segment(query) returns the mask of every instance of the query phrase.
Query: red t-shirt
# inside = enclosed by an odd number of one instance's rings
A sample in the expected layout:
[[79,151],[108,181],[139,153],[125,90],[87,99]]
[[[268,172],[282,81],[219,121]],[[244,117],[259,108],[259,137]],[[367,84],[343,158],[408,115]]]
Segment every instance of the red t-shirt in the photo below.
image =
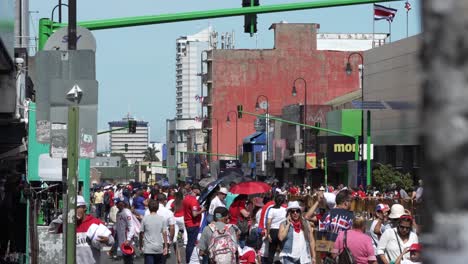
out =
[[143,198],[144,196],[145,200],[149,198],[150,193],[149,192],[145,190],[143,193]]
[[246,246],[243,250],[239,252],[239,263],[244,264],[255,264],[256,262],[256,255],[255,251],[251,248]]
[[201,214],[196,217],[192,217],[192,211],[199,211],[201,210],[200,205],[198,201],[195,196],[191,195],[188,195],[184,198],[183,203],[184,220],[186,228],[187,227],[196,227],[200,226],[201,220]]
[[[179,209],[180,210],[175,211],[174,213],[174,217],[183,217],[184,215],[184,209],[182,205]],[[175,202],[176,201],[172,202],[170,206],[173,212],[175,209]]]
[[289,190],[290,194],[293,195],[297,195],[298,193],[298,188],[294,187],[291,187]]
[[243,219],[243,217],[240,212],[242,209],[246,209],[245,203],[247,202],[244,200],[237,200],[232,203],[229,209],[230,219],[230,224],[237,224],[238,222],[238,220]]

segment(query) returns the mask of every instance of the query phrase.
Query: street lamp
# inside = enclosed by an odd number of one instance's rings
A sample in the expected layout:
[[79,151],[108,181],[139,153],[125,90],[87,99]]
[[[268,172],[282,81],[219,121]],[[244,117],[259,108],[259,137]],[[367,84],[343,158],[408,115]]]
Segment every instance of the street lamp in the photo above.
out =
[[231,110],[232,111],[228,111],[226,121],[229,125],[230,123],[230,114],[233,113],[236,119],[236,120],[235,127],[236,125],[235,134],[235,149],[236,157],[238,160],[238,122],[237,111]]
[[[266,144],[267,160],[269,160],[269,100],[267,96],[263,95],[259,95],[258,97],[257,95],[255,106],[256,111],[258,111],[261,109],[265,110],[266,116],[266,128],[265,126],[266,134]],[[264,98],[266,102],[266,107],[261,107],[259,99]]]
[[[361,53],[357,52],[353,52],[349,54],[345,70],[347,75],[349,76],[352,74],[353,70],[350,61],[351,57],[355,55],[359,57],[361,60],[361,64],[362,62],[360,81],[361,79],[361,101],[364,102],[364,59]],[[361,182],[364,176],[363,162],[363,157],[364,155],[362,149],[363,149],[364,129],[364,112],[362,108],[361,111],[361,130],[360,149],[361,147],[360,156],[360,162],[359,162]]]
[[[302,77],[298,77],[300,78],[297,78],[293,81],[292,94],[294,97],[297,96],[297,92],[296,83],[299,80],[303,81],[304,85],[304,106],[303,123],[306,124],[307,118],[307,82]],[[303,140],[304,160],[304,176],[307,177],[307,159],[306,140],[307,142],[306,133],[306,129],[304,126],[303,130],[304,130]],[[311,180],[310,183],[311,185]]]

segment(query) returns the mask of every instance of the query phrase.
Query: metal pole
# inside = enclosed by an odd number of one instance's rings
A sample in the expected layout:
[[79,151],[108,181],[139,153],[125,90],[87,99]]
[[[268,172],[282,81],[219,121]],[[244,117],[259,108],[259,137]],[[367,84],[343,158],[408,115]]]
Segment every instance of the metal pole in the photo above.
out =
[[[79,115],[78,98],[75,98],[76,106],[68,106],[68,149],[67,154],[68,164],[67,199],[68,214],[66,220],[66,260],[67,264],[76,264],[76,207],[77,185],[78,157],[78,125]],[[69,0],[68,17],[68,50],[76,50],[76,0]]]
[[[365,110],[361,109],[361,134],[360,151],[360,159],[359,163],[361,170],[360,174],[361,181],[360,179],[361,183],[362,184],[364,176],[364,165],[363,167],[364,157],[363,149],[364,141],[364,111]],[[358,53],[356,54],[359,54],[362,61],[361,72],[361,84],[362,102],[366,101],[364,99],[364,60],[362,55]]]
[[62,0],[58,0],[59,10],[58,9],[59,15],[59,23],[62,23]]
[[68,111],[68,150],[67,154],[68,162],[68,178],[67,182],[68,214],[67,218],[63,220],[66,221],[66,264],[75,264],[76,248],[76,206],[77,184],[78,156],[78,130],[79,110],[79,106],[69,106]]
[[236,144],[236,148],[235,152],[236,154],[236,159],[239,159],[238,152],[238,119],[237,114],[235,114],[236,120],[236,141],[235,139]]
[[324,158],[325,174],[325,186],[329,185],[328,184],[328,168],[327,157]]
[[366,185],[369,186],[371,185],[371,159],[370,155],[371,141],[371,113],[369,109],[367,112],[367,139],[366,160],[367,167],[366,174],[367,174],[366,181]]

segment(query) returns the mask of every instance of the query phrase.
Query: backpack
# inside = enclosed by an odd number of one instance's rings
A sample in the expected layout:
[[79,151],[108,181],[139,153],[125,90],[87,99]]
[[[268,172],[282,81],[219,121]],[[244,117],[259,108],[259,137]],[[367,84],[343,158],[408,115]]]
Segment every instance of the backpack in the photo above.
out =
[[210,259],[215,263],[219,264],[230,263],[236,263],[236,258],[237,244],[233,237],[230,233],[230,229],[233,225],[227,224],[225,225],[223,230],[218,230],[214,224],[210,224],[209,227],[213,233],[211,236],[208,248],[209,254]]
[[347,229],[344,234],[344,238],[343,249],[341,253],[339,254],[337,263],[340,264],[352,264],[356,263],[353,256],[351,252],[347,246]]
[[105,206],[106,205],[110,205],[110,195],[108,191],[107,190],[104,194],[103,201]]
[[247,219],[243,217],[239,217],[239,218],[237,222],[237,226],[239,229],[242,236],[247,235],[249,232],[249,223]]

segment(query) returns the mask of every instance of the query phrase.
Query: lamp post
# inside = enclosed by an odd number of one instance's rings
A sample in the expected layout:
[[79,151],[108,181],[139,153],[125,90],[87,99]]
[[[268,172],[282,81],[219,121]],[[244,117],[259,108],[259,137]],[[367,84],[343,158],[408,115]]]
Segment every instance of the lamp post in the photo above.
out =
[[[261,109],[265,110],[266,116],[265,123],[266,121],[266,128],[265,126],[266,134],[266,144],[267,160],[269,160],[269,100],[267,96],[263,95],[259,95],[258,97],[257,95],[255,106],[256,111],[258,111]],[[260,98],[264,98],[266,102],[266,107],[262,107],[260,104],[259,99],[262,99]]]
[[[303,81],[304,85],[304,106],[303,123],[307,125],[307,82],[301,77],[294,79],[293,84],[292,91],[292,95],[295,96],[297,95],[296,82],[299,80]],[[305,179],[307,176],[307,157],[306,140],[307,142],[306,133],[306,129],[305,127],[303,128],[304,132],[303,138],[304,162],[304,173]],[[312,183],[310,180],[310,184]]]
[[238,160],[238,122],[237,111],[231,110],[232,111],[228,111],[226,121],[229,125],[230,121],[230,114],[233,113],[236,119],[236,120],[235,127],[236,125],[235,132],[235,149],[236,157]]
[[[351,57],[355,55],[359,57],[361,60],[362,65],[361,72],[360,81],[361,79],[361,100],[364,101],[364,59],[361,53],[357,52],[351,52],[348,57],[345,71],[348,76],[352,75],[353,70],[350,61]],[[364,131],[364,112],[362,108],[361,111],[361,131],[360,148],[363,149]],[[360,174],[361,182],[364,176],[363,159],[364,154],[362,150],[360,152],[360,158],[359,162]],[[367,184],[370,184],[369,180],[367,180]]]

